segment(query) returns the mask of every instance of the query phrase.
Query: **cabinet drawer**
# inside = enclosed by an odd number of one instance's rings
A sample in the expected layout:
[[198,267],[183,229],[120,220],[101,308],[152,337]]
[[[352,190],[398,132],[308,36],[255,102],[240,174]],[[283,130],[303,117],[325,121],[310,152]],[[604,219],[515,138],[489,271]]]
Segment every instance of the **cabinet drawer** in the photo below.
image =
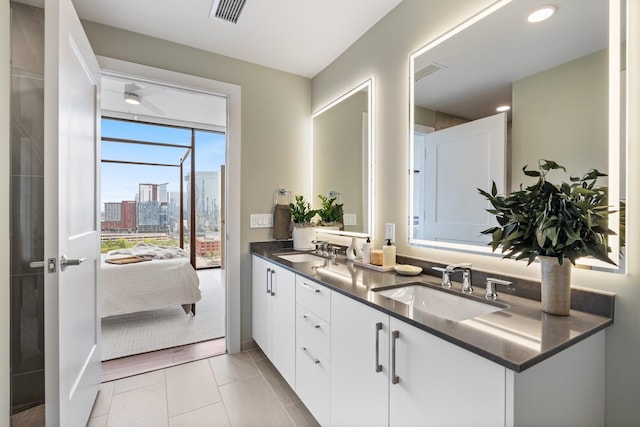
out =
[[326,321],[330,323],[330,290],[314,281],[305,278],[301,276],[296,275],[296,302],[309,310]]
[[314,314],[311,311],[299,304],[296,306],[296,341],[299,346],[309,346],[317,350],[325,358],[330,359],[330,324]]
[[326,426],[330,425],[330,362],[321,356],[317,350],[310,346],[298,345],[296,359],[296,393],[304,404],[322,426]]

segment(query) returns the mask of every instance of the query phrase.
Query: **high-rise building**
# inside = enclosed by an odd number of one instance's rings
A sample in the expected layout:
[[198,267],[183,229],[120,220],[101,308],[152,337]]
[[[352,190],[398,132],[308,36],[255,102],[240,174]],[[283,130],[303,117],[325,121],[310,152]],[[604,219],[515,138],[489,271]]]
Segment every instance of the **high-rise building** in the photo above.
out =
[[136,201],[121,201],[121,228],[130,231],[135,231],[137,227],[137,222]]
[[144,183],[139,183],[138,202],[156,201],[163,202],[167,203],[167,183],[160,184]]
[[158,201],[144,201],[137,204],[137,228],[138,232],[158,232],[161,228],[161,203]]
[[108,222],[120,222],[122,218],[121,211],[121,202],[104,202],[105,210],[105,215],[104,220]]
[[219,196],[220,192],[218,175],[218,171],[197,171],[195,174],[195,191],[196,219],[199,229],[205,228],[205,229],[217,226],[219,222]]

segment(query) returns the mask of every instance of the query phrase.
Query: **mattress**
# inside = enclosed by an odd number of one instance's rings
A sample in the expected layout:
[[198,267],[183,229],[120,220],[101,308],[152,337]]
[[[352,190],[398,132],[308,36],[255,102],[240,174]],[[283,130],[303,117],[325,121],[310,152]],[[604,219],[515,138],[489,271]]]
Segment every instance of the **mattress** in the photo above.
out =
[[[154,259],[150,261],[120,265],[107,263],[103,260],[101,266],[101,317],[119,315],[142,311],[154,310],[175,305],[193,304],[201,299],[201,294],[198,277],[188,258],[174,258],[172,259]],[[109,255],[110,259],[119,255]]]

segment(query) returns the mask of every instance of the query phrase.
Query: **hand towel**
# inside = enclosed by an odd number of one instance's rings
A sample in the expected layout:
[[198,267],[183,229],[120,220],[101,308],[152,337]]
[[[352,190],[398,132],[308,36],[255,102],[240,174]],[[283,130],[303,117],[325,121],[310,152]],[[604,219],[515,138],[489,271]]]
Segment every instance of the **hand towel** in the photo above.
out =
[[273,222],[273,239],[291,239],[291,230],[290,226],[291,220],[291,213],[289,205],[283,204],[276,204],[274,209]]

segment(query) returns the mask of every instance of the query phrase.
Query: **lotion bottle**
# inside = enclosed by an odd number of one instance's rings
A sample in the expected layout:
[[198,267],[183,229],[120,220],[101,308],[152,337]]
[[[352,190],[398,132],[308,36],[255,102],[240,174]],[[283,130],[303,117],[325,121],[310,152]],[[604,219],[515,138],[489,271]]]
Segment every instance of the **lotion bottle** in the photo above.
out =
[[370,239],[371,238],[367,237],[366,241],[362,246],[362,262],[365,263],[370,263],[370,258],[371,244]]
[[395,266],[396,262],[396,247],[391,244],[391,239],[387,239],[387,244],[382,248],[383,254],[383,267],[390,267]]

